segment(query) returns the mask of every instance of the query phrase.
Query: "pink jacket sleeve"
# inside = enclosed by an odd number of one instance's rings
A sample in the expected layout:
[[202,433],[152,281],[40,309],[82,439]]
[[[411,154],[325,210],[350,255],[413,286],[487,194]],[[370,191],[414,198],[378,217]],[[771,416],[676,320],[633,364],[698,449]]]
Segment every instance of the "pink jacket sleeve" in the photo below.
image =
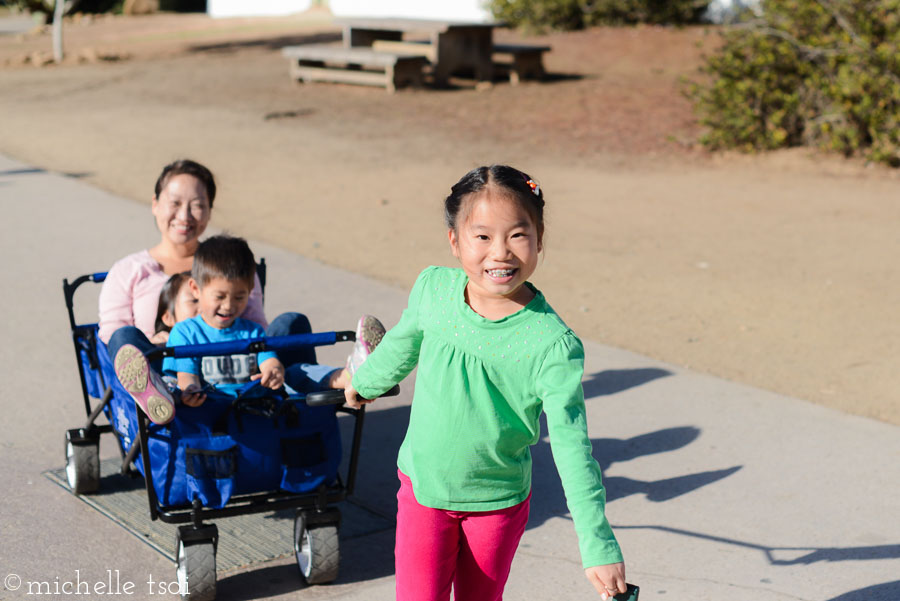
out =
[[144,250],[122,258],[110,268],[101,290],[99,301],[99,338],[106,342],[117,329],[127,325],[132,325],[138,328],[149,338],[153,336],[155,327],[155,319],[158,308],[160,292],[169,276],[163,272],[158,263]]
[[120,327],[134,324],[132,289],[130,278],[133,272],[130,268],[130,262],[119,261],[111,267],[102,286],[99,297],[99,337],[104,342],[108,342],[111,335]]

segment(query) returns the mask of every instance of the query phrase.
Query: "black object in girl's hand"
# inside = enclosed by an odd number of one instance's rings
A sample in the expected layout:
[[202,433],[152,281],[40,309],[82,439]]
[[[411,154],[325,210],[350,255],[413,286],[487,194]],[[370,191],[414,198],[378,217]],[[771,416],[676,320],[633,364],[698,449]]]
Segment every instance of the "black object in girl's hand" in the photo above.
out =
[[627,589],[625,593],[621,593],[613,597],[614,601],[638,601],[639,587],[635,585],[626,583]]

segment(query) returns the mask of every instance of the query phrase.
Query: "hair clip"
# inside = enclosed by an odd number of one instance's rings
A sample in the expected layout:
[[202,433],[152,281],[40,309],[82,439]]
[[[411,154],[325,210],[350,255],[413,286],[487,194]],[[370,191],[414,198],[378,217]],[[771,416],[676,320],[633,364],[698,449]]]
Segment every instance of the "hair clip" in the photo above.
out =
[[540,196],[540,187],[535,181],[531,179],[527,179],[526,183],[531,189],[535,196]]

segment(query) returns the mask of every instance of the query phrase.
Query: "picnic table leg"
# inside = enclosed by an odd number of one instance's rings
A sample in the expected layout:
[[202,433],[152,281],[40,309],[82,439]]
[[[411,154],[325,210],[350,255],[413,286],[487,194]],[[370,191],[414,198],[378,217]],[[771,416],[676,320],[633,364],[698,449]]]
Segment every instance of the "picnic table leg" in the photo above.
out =
[[493,64],[491,60],[480,60],[475,70],[476,79],[481,82],[493,83]]
[[432,33],[430,42],[434,55],[432,72],[433,82],[436,87],[447,87],[450,73],[448,69],[450,65],[450,57],[446,48],[446,44],[445,37],[438,33]]
[[435,85],[446,85],[450,75],[461,69],[472,69],[475,77],[479,82],[491,82],[493,77],[492,45],[492,33],[490,29],[480,28],[463,29],[456,28],[445,32],[439,33],[433,38],[433,43],[436,47],[437,63],[434,70]]
[[398,86],[397,75],[397,70],[395,65],[388,65],[386,68],[386,87],[387,91],[391,94],[395,93]]
[[[545,72],[542,59],[542,52],[539,51],[535,52],[523,53],[515,56],[511,73],[511,83],[514,85],[518,83],[520,79],[535,79],[539,80],[545,78]],[[513,75],[515,75],[515,81],[513,81]]]
[[418,87],[422,87],[422,68],[425,60],[421,61],[408,61],[398,62],[389,73],[389,79],[393,82],[394,88],[402,86]]

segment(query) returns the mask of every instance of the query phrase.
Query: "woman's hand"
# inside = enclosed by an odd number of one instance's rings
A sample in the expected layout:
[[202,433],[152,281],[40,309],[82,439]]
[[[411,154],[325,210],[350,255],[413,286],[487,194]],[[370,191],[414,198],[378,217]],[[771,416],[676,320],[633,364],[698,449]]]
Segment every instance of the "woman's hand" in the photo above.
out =
[[585,569],[585,574],[588,579],[594,586],[604,601],[620,593],[624,593],[627,589],[625,579],[625,566],[623,562],[613,564],[596,566]]

